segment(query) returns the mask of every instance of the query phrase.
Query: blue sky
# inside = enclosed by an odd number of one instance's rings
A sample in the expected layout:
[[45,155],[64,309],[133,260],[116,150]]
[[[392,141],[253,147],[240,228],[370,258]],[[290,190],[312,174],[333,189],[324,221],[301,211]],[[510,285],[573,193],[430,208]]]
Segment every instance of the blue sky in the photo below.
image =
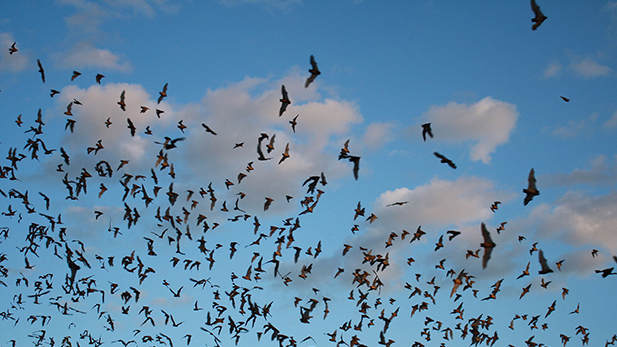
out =
[[[493,322],[479,333],[499,337],[495,345],[525,346],[525,340],[552,346],[582,344],[586,333],[590,345],[603,345],[617,333],[610,318],[617,305],[613,299],[616,276],[602,277],[594,271],[615,267],[617,207],[615,52],[617,40],[617,1],[563,3],[547,0],[537,3],[548,18],[535,32],[531,30],[533,14],[529,2],[394,1],[387,4],[371,1],[231,0],[207,1],[119,0],[16,1],[0,5],[0,95],[1,113],[0,152],[25,156],[12,167],[9,157],[1,165],[8,178],[0,180],[0,226],[7,236],[0,238],[2,331],[10,331],[3,343],[19,346],[67,342],[116,344],[134,340],[140,345],[185,345],[214,346],[257,344],[279,345],[263,327],[270,323],[280,331],[280,345],[325,346],[336,329],[338,342],[378,345],[385,318],[397,312],[384,336],[399,345],[435,346],[471,343],[471,332],[464,338],[456,326],[471,328],[474,319]],[[482,248],[481,223],[485,223],[496,245],[486,268],[466,252]],[[270,316],[253,317],[228,295],[235,288],[260,309],[271,304]],[[91,267],[80,261],[73,288],[62,289],[69,273],[66,248],[82,253]],[[140,284],[137,272],[129,272],[120,262],[134,251],[145,267],[155,269]],[[540,194],[524,207],[522,190],[533,167]],[[269,161],[259,161],[256,149],[262,133],[275,139]],[[358,181],[353,178],[352,163],[337,158],[347,139],[350,154],[361,157]],[[454,278],[463,271],[474,285],[450,298]],[[83,171],[90,173],[86,189],[70,200],[63,177],[74,190]],[[376,289],[353,282],[356,270],[384,283]],[[533,245],[542,250],[553,273],[539,275],[538,252],[530,252]],[[308,88],[304,87],[313,54],[321,73]],[[328,183],[308,192],[305,180],[323,173]],[[281,84],[292,102],[280,118]],[[29,248],[28,231],[39,226],[44,234]],[[113,169],[112,177],[100,176],[95,168],[104,161]],[[167,151],[161,145],[165,137],[185,139]],[[364,259],[377,255],[390,261],[385,269]],[[163,152],[176,175],[155,162]],[[434,137],[422,140],[423,123],[431,123]],[[442,153],[456,164],[454,171],[432,153]],[[143,306],[149,307],[156,326],[144,322]],[[42,115],[42,134],[32,133],[39,110]],[[225,321],[212,326],[204,325],[208,313]],[[306,198],[317,200],[312,213],[303,213]],[[198,194],[211,184],[216,200],[212,209],[209,194]],[[308,325],[299,320],[316,299]],[[132,226],[123,217],[137,211],[140,219]],[[410,244],[412,235],[420,226],[427,234]],[[356,301],[367,292],[365,317]],[[502,283],[496,299],[486,300],[496,283]],[[120,297],[139,289],[140,301]],[[148,254],[146,237],[153,240],[156,256]],[[301,225],[291,235],[286,219]],[[230,333],[231,320],[246,330]],[[99,142],[104,147],[95,154],[86,150]],[[353,219],[359,202],[366,216]],[[35,159],[28,140],[40,145]],[[168,209],[174,220],[156,219]],[[168,313],[181,325],[164,324]],[[70,164],[63,163],[60,147],[70,156]],[[66,316],[54,303],[73,308]],[[44,66],[45,82],[41,81],[37,60]],[[462,318],[450,313],[463,303]],[[117,105],[124,90],[126,112]],[[290,157],[278,165],[288,143]],[[203,289],[190,280],[209,279]],[[136,135],[131,137],[127,118],[135,125]],[[449,242],[447,230],[462,232]],[[166,83],[168,96],[156,103]],[[279,274],[274,273],[273,257],[280,262]],[[74,121],[74,132],[64,128],[68,120]],[[255,276],[260,258],[265,272]],[[230,260],[230,246],[235,241],[237,250]],[[411,314],[424,301],[428,308]],[[502,202],[493,213],[489,207],[496,201]],[[179,195],[172,205],[168,191]],[[50,198],[49,210],[39,192]],[[347,321],[359,329],[342,329]],[[203,236],[206,253],[197,247]],[[89,284],[88,296],[77,293]],[[295,133],[289,122],[297,115]],[[154,200],[147,206],[143,191]],[[265,198],[274,200],[264,212]],[[423,294],[408,297],[416,287]],[[201,214],[210,228],[205,234]],[[445,247],[435,250],[441,236]],[[529,275],[519,278],[529,263]],[[353,248],[342,256],[345,243]],[[16,196],[28,192],[27,202]],[[204,123],[218,134],[205,132]],[[530,321],[538,315],[537,330]],[[507,221],[499,235],[495,228]],[[108,189],[99,197],[101,183]],[[546,316],[554,301],[556,311]],[[18,52],[8,53],[13,42]],[[72,103],[72,116],[64,114]],[[256,217],[261,225],[254,234]],[[106,76],[97,84],[96,74]]]

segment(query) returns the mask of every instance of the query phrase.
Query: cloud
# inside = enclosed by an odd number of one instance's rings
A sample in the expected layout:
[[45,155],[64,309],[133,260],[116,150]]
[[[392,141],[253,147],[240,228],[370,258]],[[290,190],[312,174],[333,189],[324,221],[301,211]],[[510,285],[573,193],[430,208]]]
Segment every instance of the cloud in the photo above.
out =
[[54,57],[62,67],[73,69],[88,68],[102,68],[108,70],[112,70],[124,72],[130,72],[133,68],[132,64],[125,58],[106,49],[100,49],[86,43],[81,43],[74,46],[68,51],[56,53]]
[[470,105],[451,102],[443,106],[433,106],[422,118],[427,122],[431,122],[435,137],[438,141],[459,143],[464,142],[472,143],[470,150],[470,156],[472,160],[487,163],[491,162],[491,154],[495,151],[496,147],[508,141],[511,132],[515,127],[518,115],[515,105],[487,97],[475,103]]
[[585,169],[577,168],[569,173],[558,173],[543,175],[542,178],[543,184],[547,186],[570,186],[583,184],[600,186],[614,184],[617,180],[617,165],[614,163],[607,163],[607,158],[603,155],[598,155],[591,160],[591,169]]
[[586,78],[594,78],[598,77],[607,76],[611,73],[612,69],[610,67],[602,65],[590,58],[586,58],[572,63],[569,67],[574,73],[576,75]]
[[[410,189],[404,187],[382,193],[375,201],[375,213],[380,217],[396,225],[428,225],[434,227],[445,227],[453,225],[462,225],[477,224],[490,218],[492,214],[489,207],[494,201],[500,200],[504,203],[513,196],[505,192],[497,191],[494,183],[477,177],[462,177],[455,181],[435,179],[426,184]],[[409,201],[401,206],[385,206],[398,201]]]
[[[305,77],[299,76],[292,78],[286,77],[277,81],[249,77],[230,86],[207,92],[199,104],[172,105],[164,101],[157,105],[155,95],[149,95],[141,85],[122,83],[95,84],[85,89],[72,85],[64,88],[54,99],[56,106],[51,115],[54,124],[64,124],[66,118],[63,114],[68,104],[77,98],[83,105],[72,104],[72,119],[76,120],[74,133],[65,130],[58,139],[58,146],[62,146],[71,156],[70,175],[78,174],[81,167],[92,167],[101,160],[107,160],[115,171],[122,159],[131,161],[122,171],[148,176],[162,147],[154,141],[164,141],[163,137],[177,138],[186,137],[173,149],[165,151],[170,163],[174,163],[177,176],[177,190],[208,186],[211,181],[218,191],[219,205],[226,199],[232,208],[239,192],[247,194],[241,203],[241,208],[254,212],[262,211],[266,197],[275,199],[269,212],[275,214],[296,209],[307,188],[301,185],[307,178],[324,172],[329,182],[350,174],[349,166],[337,160],[340,138],[348,137],[352,126],[363,121],[355,103],[321,97],[317,94],[306,96],[310,100],[294,102],[282,117],[278,116],[281,81],[285,81],[291,97],[293,92],[302,90]],[[270,135],[261,148],[271,160],[257,161],[257,145],[261,132]],[[86,147],[94,147],[99,139],[104,147],[98,154],[87,154]],[[126,111],[122,111],[117,103],[123,90],[126,97]],[[278,164],[288,142],[290,158]],[[137,127],[135,137],[130,135],[127,118]],[[296,132],[292,131],[289,121],[298,114]],[[235,183],[229,190],[224,187],[226,178]],[[156,107],[165,110],[160,119],[155,114]],[[58,161],[48,164],[48,170],[54,172]],[[214,130],[218,135],[207,133],[202,123]],[[272,140],[274,151],[266,152],[266,146]],[[240,172],[248,175],[239,183],[237,178]],[[246,168],[251,161],[255,170],[247,173]],[[139,113],[142,105],[151,108],[145,113]],[[187,128],[183,132],[177,127],[181,121]],[[148,125],[154,135],[143,134]],[[112,123],[108,129],[104,124],[108,117]],[[292,195],[295,199],[288,203],[285,195]],[[167,177],[168,169],[158,174]],[[244,143],[240,148],[233,148],[240,143]],[[208,173],[206,182],[203,172]]]
[[580,191],[569,191],[551,206],[543,205],[535,208],[530,218],[538,224],[538,235],[547,240],[560,240],[565,243],[578,248],[586,246],[600,248],[614,254],[617,250],[617,241],[614,236],[614,226],[617,221],[617,192],[611,192],[605,195],[596,196]]
[[[19,51],[13,54],[9,54],[9,48],[16,41],[12,35],[8,33],[4,33],[0,32],[0,71],[6,71],[17,72],[22,71],[27,68],[28,63],[28,59],[27,55],[23,51]],[[15,48],[19,49],[19,43],[17,43]]]
[[551,135],[564,138],[573,138],[577,136],[582,132],[589,129],[590,125],[594,123],[597,118],[597,114],[593,113],[587,118],[576,120],[572,120],[568,121],[566,125],[559,126],[551,131]]
[[613,113],[612,117],[603,124],[603,128],[607,129],[611,129],[617,127],[617,111]]
[[264,4],[268,6],[280,8],[286,8],[292,5],[296,4],[300,4],[302,2],[299,0],[217,0],[221,3],[228,6],[234,6],[246,4]]
[[562,65],[557,60],[553,60],[543,71],[543,77],[546,78],[550,78],[555,77],[560,73],[562,69]]
[[391,123],[370,123],[367,127],[362,140],[363,144],[373,149],[376,149],[382,146],[386,143],[393,140],[392,135],[393,137],[392,131],[395,125]]

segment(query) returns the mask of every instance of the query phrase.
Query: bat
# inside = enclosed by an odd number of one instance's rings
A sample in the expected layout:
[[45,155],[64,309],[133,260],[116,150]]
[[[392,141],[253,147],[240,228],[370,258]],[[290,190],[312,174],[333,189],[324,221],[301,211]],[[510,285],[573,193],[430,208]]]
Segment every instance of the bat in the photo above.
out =
[[317,76],[321,74],[321,73],[318,68],[313,55],[311,55],[310,58],[311,69],[308,70],[311,74],[307,79],[305,83],[305,88],[306,88],[314,81]]
[[441,154],[437,152],[434,152],[434,155],[440,159],[441,159],[441,163],[445,163],[449,165],[451,168],[456,169],[457,167],[452,161]]
[[484,251],[482,261],[483,269],[485,269],[489,260],[490,260],[492,251],[493,249],[496,245],[492,240],[489,232],[484,223],[482,223],[481,226],[481,230],[483,238],[483,242],[479,245],[484,248]]
[[531,0],[531,6],[532,10],[534,13],[535,17],[530,20],[534,23],[532,26],[532,30],[535,31],[547,18],[541,11],[535,0]]
[[539,253],[539,260],[541,267],[541,271],[540,269],[539,274],[545,274],[553,272],[553,270],[548,266],[546,258],[545,258],[542,250],[540,248]]
[[39,68],[38,72],[39,71],[40,72],[43,83],[45,83],[45,74],[44,69],[39,59],[37,59],[37,64]]
[[533,198],[535,196],[539,195],[539,191],[536,187],[536,182],[534,169],[532,168],[530,171],[528,178],[528,186],[525,190],[524,188],[523,191],[526,195],[524,199],[524,205],[527,205]]
[[280,100],[281,104],[282,102],[279,112],[279,118],[284,113],[288,105],[292,103],[291,102],[289,99],[288,94],[284,85],[283,84],[281,89],[282,93],[282,97]]
[[431,123],[424,123],[426,124],[422,124],[422,132],[423,140],[426,141],[426,136],[427,134],[431,137],[429,138],[433,138],[433,135],[431,127]]

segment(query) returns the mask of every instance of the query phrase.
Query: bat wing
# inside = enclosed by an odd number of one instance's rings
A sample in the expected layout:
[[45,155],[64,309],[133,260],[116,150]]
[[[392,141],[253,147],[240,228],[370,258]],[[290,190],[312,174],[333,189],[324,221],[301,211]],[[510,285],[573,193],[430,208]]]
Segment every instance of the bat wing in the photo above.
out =
[[484,251],[482,261],[483,265],[483,269],[487,267],[486,266],[491,256],[493,248],[497,245],[493,242],[489,232],[484,223],[482,223],[481,226],[481,230],[484,242],[480,245],[484,248]]
[[546,258],[545,258],[542,250],[539,250],[539,260],[541,267],[541,271],[540,269],[539,274],[544,274],[553,272],[553,270],[548,266]]

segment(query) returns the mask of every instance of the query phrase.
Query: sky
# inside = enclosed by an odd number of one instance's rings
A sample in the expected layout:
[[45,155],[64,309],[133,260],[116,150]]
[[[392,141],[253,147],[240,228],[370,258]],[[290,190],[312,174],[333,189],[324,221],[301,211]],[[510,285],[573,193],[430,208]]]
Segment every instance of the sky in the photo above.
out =
[[[10,346],[252,346],[258,343],[273,346],[451,346],[479,344],[502,346],[597,346],[614,343],[617,277],[596,272],[617,267],[617,177],[617,104],[615,98],[617,31],[617,1],[564,2],[537,0],[546,21],[532,31],[534,13],[528,1],[463,2],[459,1],[281,0],[59,0],[43,2],[27,0],[0,4],[0,152],[8,155],[0,163],[0,344]],[[532,168],[539,194],[524,204]],[[321,73],[306,87],[312,55]],[[281,115],[283,85],[291,102]],[[540,252],[552,272],[541,274]],[[423,124],[429,123],[433,134],[423,138]],[[440,161],[435,152],[449,158],[456,168]],[[354,177],[354,158],[359,156],[358,177]],[[493,242],[483,240],[483,224]]]

